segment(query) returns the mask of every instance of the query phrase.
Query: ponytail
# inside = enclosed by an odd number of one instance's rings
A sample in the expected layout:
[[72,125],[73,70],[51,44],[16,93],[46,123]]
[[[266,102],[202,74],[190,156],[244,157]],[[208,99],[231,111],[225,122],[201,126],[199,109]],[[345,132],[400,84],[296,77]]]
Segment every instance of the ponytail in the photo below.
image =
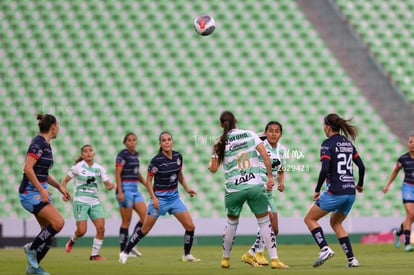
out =
[[48,133],[52,125],[57,123],[57,121],[56,117],[50,114],[37,114],[37,116],[39,131],[41,133]]
[[221,114],[220,119],[220,123],[223,128],[223,133],[215,144],[213,148],[213,152],[218,156],[218,160],[221,164],[224,159],[225,148],[227,135],[229,131],[236,128],[236,122],[237,122],[232,112],[228,111],[225,111]]
[[336,114],[332,113],[327,115],[324,119],[324,123],[332,129],[333,131],[338,132],[342,131],[344,136],[349,139],[355,141],[358,133],[357,127],[348,123],[352,121],[352,117],[351,119],[345,119]]

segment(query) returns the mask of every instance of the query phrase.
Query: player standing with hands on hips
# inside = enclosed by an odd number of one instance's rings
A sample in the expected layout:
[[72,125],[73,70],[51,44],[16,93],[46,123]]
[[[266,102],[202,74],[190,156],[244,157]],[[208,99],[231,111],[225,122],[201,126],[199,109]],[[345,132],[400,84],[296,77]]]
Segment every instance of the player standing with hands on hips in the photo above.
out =
[[[320,249],[320,255],[313,265],[314,268],[322,265],[325,261],[334,256],[334,252],[328,245],[321,227],[317,221],[331,212],[330,223],[348,260],[347,267],[358,267],[359,263],[354,256],[350,240],[346,231],[342,224],[346,218],[352,207],[355,200],[355,189],[359,192],[363,192],[363,184],[365,169],[363,162],[354,146],[349,139],[355,140],[357,133],[357,128],[349,123],[352,120],[347,120],[336,114],[329,114],[324,118],[323,129],[328,138],[322,142],[320,153],[320,160],[322,164],[318,180],[313,197],[314,203],[310,208],[305,216],[304,221],[318,245]],[[356,186],[353,174],[353,161],[358,166],[359,172],[358,183]],[[326,179],[326,190],[320,194],[321,187]],[[339,134],[341,130],[344,135]]]
[[[277,256],[275,239],[272,233],[268,210],[268,202],[265,193],[265,188],[263,184],[259,155],[263,158],[263,162],[266,168],[267,179],[266,186],[266,190],[272,190],[274,183],[270,159],[262,142],[256,133],[246,130],[237,129],[236,125],[237,121],[233,113],[229,111],[224,111],[220,116],[220,125],[223,129],[223,133],[213,147],[213,154],[208,167],[211,172],[215,173],[222,163],[224,169],[225,183],[225,208],[227,216],[227,221],[224,232],[223,239],[223,255],[221,263],[222,268],[230,268],[230,256],[237,230],[240,214],[245,201],[256,217],[260,230],[265,242],[271,261],[271,268],[280,268],[281,263]],[[253,256],[247,253],[243,261],[255,267],[257,266]]]
[[386,185],[383,189],[384,194],[388,192],[390,186],[398,174],[401,169],[404,169],[404,178],[401,189],[402,191],[402,198],[406,216],[399,229],[393,230],[395,242],[395,245],[398,249],[400,246],[400,236],[403,234],[405,238],[405,243],[404,252],[412,252],[414,249],[410,243],[412,222],[414,222],[414,134],[409,136],[407,144],[408,152],[400,156],[394,168]]
[[45,256],[49,250],[55,235],[60,232],[64,225],[64,220],[61,214],[53,204],[50,191],[48,189],[49,184],[59,190],[67,199],[71,197],[66,191],[49,173],[53,165],[53,154],[50,142],[57,137],[59,130],[59,124],[55,116],[48,114],[38,114],[37,117],[39,130],[39,134],[33,138],[27,152],[23,172],[23,178],[19,187],[19,196],[21,204],[26,210],[34,215],[41,228],[40,232],[31,243],[24,245],[24,250],[28,259],[28,265],[26,269],[26,274],[38,274],[49,275],[38,265]]

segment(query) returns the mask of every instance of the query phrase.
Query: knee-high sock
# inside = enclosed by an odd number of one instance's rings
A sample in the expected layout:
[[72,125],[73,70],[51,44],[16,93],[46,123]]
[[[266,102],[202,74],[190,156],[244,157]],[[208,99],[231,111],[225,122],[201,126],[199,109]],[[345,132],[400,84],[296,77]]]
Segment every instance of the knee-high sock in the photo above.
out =
[[93,240],[93,244],[92,248],[91,255],[92,256],[98,255],[103,243],[103,240],[102,240],[95,238]]
[[403,232],[405,239],[405,245],[409,245],[410,243],[410,238],[411,230],[403,230]]
[[127,254],[129,254],[133,247],[144,237],[145,237],[145,234],[142,233],[141,229],[139,229],[138,232],[134,232],[134,233],[131,237],[127,244],[127,245],[123,251],[124,252]]
[[267,247],[269,256],[271,259],[278,258],[276,243],[276,239],[274,234],[272,230],[270,220],[268,216],[265,217],[259,218],[258,217],[257,221],[260,228],[261,234],[264,240],[266,247]]
[[58,232],[49,224],[50,225],[48,225],[40,231],[40,232],[36,237],[32,243],[30,249],[33,250],[37,250],[39,246],[48,241],[48,240],[53,238]]
[[129,236],[128,228],[123,228],[121,227],[119,231],[120,248],[120,251],[122,251],[124,250],[126,245],[128,241]]
[[53,238],[50,238],[44,243],[38,247],[37,252],[37,260],[39,264],[41,261],[45,256],[49,250],[53,241]]
[[317,227],[311,231],[311,233],[316,242],[320,248],[321,249],[326,246],[328,246],[328,245],[325,238],[323,231],[321,227]]
[[192,247],[194,236],[194,231],[185,231],[184,240],[184,255],[189,255]]
[[255,242],[254,243],[248,251],[250,255],[254,255],[257,252],[263,252],[264,250],[265,244],[263,238],[261,234],[260,228],[259,228],[257,233]]
[[227,220],[227,222],[224,230],[223,239],[223,257],[230,257],[230,255],[235,238],[238,224],[240,222],[237,220]]
[[134,228],[133,232],[138,232],[139,228],[140,230],[143,224],[141,221],[138,221]]
[[396,234],[397,236],[401,236],[399,235],[403,234],[404,229],[403,228],[403,223],[401,223],[400,228],[397,229]]
[[351,261],[354,256],[351,243],[348,236],[338,239],[341,246],[348,259]]

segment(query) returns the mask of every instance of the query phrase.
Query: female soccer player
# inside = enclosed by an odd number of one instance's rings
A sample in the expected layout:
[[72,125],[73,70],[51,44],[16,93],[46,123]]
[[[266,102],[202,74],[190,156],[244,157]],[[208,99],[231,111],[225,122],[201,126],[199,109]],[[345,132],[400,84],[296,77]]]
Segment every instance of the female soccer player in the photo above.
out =
[[[320,248],[320,255],[313,265],[315,267],[322,265],[325,261],[334,256],[334,252],[328,245],[321,227],[318,223],[319,219],[331,212],[330,223],[348,260],[347,267],[358,267],[359,264],[353,253],[352,247],[347,233],[342,224],[350,211],[355,200],[355,189],[359,192],[363,192],[363,184],[365,169],[363,162],[353,144],[349,139],[355,140],[357,133],[357,128],[349,123],[351,119],[347,120],[336,114],[328,114],[324,119],[323,130],[328,138],[322,142],[320,153],[320,158],[322,165],[313,197],[314,203],[310,208],[305,216],[304,221],[311,233]],[[355,185],[352,162],[358,166],[359,173],[358,184]],[[326,189],[321,195],[320,190],[326,178]],[[339,134],[342,130],[343,135]]]
[[[264,146],[271,160],[273,176],[278,185],[277,189],[282,193],[284,190],[284,167],[286,163],[286,148],[282,145],[279,142],[283,132],[283,127],[278,121],[271,121],[266,124],[264,135]],[[257,264],[262,265],[267,265],[269,264],[263,254],[265,245],[260,229],[259,229],[255,243],[252,246],[242,257],[242,262],[245,259],[250,259],[249,255],[253,256]],[[277,207],[274,200],[272,191],[266,191],[266,194],[268,202],[268,212],[275,240],[279,232]],[[289,266],[280,261],[277,268],[288,268]],[[263,182],[266,182],[266,169],[262,170],[264,177]],[[264,167],[263,160],[260,156],[259,159]]]
[[50,142],[57,137],[59,130],[59,124],[55,116],[48,114],[38,114],[37,117],[40,134],[33,138],[27,152],[23,172],[23,178],[19,187],[19,196],[22,206],[28,211],[34,215],[41,228],[40,232],[31,243],[24,245],[24,250],[28,259],[28,266],[26,269],[26,274],[49,274],[42,269],[39,265],[40,261],[44,258],[48,251],[55,235],[60,232],[64,225],[64,219],[60,213],[53,204],[50,191],[48,189],[48,184],[52,185],[62,193],[64,197],[70,198],[70,196],[49,173],[49,169],[53,166],[53,154]]
[[[144,180],[139,170],[140,163],[139,158],[139,154],[136,150],[137,138],[134,133],[128,133],[124,136],[123,144],[127,147],[119,152],[116,158],[116,169],[115,171],[117,188],[116,193],[118,204],[119,204],[122,221],[119,232],[120,242],[120,251],[123,251],[129,238],[129,228],[132,216],[132,209],[138,214],[140,219],[135,226],[134,231],[138,231],[141,227],[145,218],[146,212],[146,205],[143,197],[141,193],[138,189],[138,182],[145,184]],[[134,247],[131,251],[131,256],[141,256],[142,254]]]
[[[280,268],[280,262],[277,256],[275,239],[272,233],[268,212],[268,204],[263,183],[261,168],[258,152],[263,159],[267,174],[266,189],[270,191],[274,185],[271,162],[262,141],[254,132],[246,130],[237,129],[236,124],[237,121],[232,112],[228,111],[224,111],[220,117],[220,125],[223,129],[223,133],[213,148],[213,154],[208,167],[211,172],[215,173],[222,163],[224,168],[225,184],[225,206],[227,217],[228,218],[223,237],[223,257],[221,263],[222,268],[230,268],[230,255],[239,221],[239,217],[244,203],[247,202],[251,210],[256,216],[260,230],[265,242],[269,255],[272,260],[271,265],[272,268]],[[258,266],[252,255],[246,253],[243,257],[243,261],[253,266]]]
[[[178,190],[178,183],[179,181],[187,193],[192,197],[197,194],[194,190],[190,189],[187,184],[182,171],[183,165],[183,156],[178,152],[173,150],[173,142],[172,135],[168,132],[162,132],[159,137],[160,147],[159,152],[151,161],[148,167],[148,172],[145,184],[151,198],[148,208],[148,213],[141,228],[133,234],[124,250],[120,253],[119,262],[125,264],[131,250],[143,237],[147,235],[152,228],[159,217],[168,213],[175,216],[185,229],[184,242],[184,253],[181,259],[184,262],[197,262],[201,261],[190,253],[192,247],[194,236],[195,226],[186,206],[180,197]],[[154,178],[154,185],[151,184]]]
[[68,173],[61,183],[62,187],[66,189],[67,184],[71,179],[75,179],[75,185],[73,203],[73,207],[76,224],[76,230],[66,243],[65,250],[68,253],[72,251],[73,246],[80,237],[84,236],[87,230],[87,220],[89,216],[96,228],[96,234],[93,243],[90,260],[107,260],[99,255],[99,253],[103,243],[105,228],[104,210],[98,198],[98,184],[103,182],[107,190],[113,190],[116,186],[110,182],[105,168],[94,162],[95,151],[91,145],[85,145],[81,147],[81,153]]
[[403,234],[405,238],[405,252],[412,252],[414,249],[410,242],[411,228],[414,221],[414,134],[408,137],[407,148],[408,146],[408,152],[400,156],[394,168],[386,185],[383,189],[384,194],[388,192],[390,186],[402,168],[404,169],[404,179],[402,185],[402,198],[406,216],[399,229],[393,230],[395,241],[395,245],[398,249],[400,246],[400,236]]

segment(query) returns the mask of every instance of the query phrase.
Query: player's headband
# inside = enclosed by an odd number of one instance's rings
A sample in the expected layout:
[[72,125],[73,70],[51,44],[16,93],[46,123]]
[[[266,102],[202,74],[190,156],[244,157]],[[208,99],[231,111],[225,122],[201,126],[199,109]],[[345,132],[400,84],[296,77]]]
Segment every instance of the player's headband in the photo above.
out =
[[325,124],[330,127],[331,127],[333,131],[338,131],[341,129],[337,127],[332,125],[329,121],[326,115],[324,118],[324,120]]

